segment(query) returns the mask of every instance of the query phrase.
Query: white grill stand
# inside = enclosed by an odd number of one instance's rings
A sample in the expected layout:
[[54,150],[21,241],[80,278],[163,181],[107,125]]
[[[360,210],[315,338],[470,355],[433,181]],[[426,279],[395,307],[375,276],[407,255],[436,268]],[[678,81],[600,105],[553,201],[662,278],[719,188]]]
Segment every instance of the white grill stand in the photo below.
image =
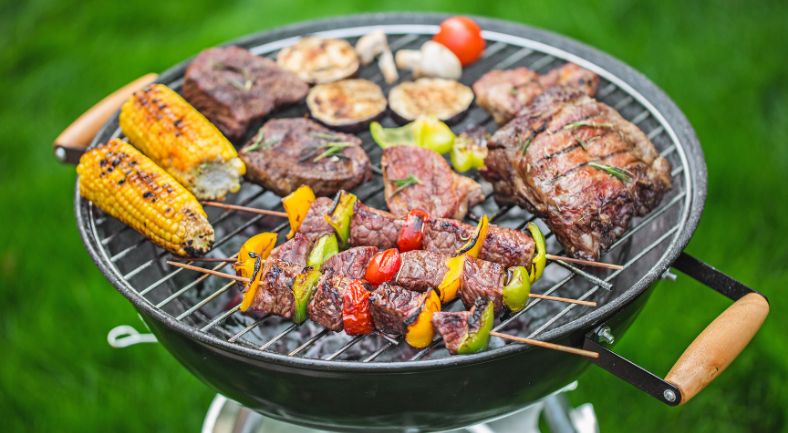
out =
[[[456,430],[452,430],[446,433],[541,433],[539,426],[540,415],[543,415],[551,433],[598,433],[599,431],[592,403],[586,403],[576,408],[571,408],[564,394],[577,388],[577,382],[573,382],[565,387],[517,412],[498,419]],[[202,427],[201,433],[319,433],[328,431],[306,428],[268,418],[244,407],[238,403],[221,395],[217,394],[211,404]],[[406,433],[417,433],[419,430],[405,429]]]

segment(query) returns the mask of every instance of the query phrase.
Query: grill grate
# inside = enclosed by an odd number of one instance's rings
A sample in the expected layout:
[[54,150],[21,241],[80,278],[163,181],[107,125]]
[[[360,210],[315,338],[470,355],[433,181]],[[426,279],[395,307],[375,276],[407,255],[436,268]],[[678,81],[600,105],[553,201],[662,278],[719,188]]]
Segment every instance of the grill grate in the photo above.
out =
[[[381,333],[353,337],[331,332],[311,322],[298,326],[274,316],[250,317],[239,313],[240,295],[234,285],[216,277],[168,267],[165,262],[170,256],[135,232],[83,201],[80,206],[102,256],[111,264],[112,270],[141,299],[176,320],[231,343],[260,350],[300,357],[363,362],[432,359],[449,356],[439,339],[423,351],[412,349],[398,339]],[[468,85],[490,69],[524,66],[542,73],[570,60],[597,72],[602,78],[597,97],[620,111],[623,116],[641,128],[673,166],[673,188],[654,212],[633,221],[632,228],[609,249],[603,259],[626,265],[621,271],[584,270],[563,262],[549,262],[542,279],[534,287],[534,292],[594,300],[602,304],[613,299],[646,275],[670,247],[687,217],[690,196],[686,157],[671,128],[654,108],[620,79],[584,59],[535,41],[495,32],[484,32],[489,44],[482,59],[465,70],[462,81]],[[277,231],[283,240],[288,223],[272,217],[209,209],[209,215],[216,232],[216,244],[211,256],[232,257],[246,238],[259,231]],[[591,310],[584,307],[535,299],[524,310],[503,319],[496,330],[534,337],[571,322]],[[471,209],[468,219],[475,222],[482,213],[487,213],[496,224],[521,229],[534,217],[517,206],[498,207],[488,191],[486,202]],[[417,48],[438,28],[426,25],[393,25],[379,27],[388,33],[392,49]],[[245,205],[280,210],[279,197],[257,185],[245,184],[241,191],[227,201]],[[376,207],[385,207],[380,169],[373,168],[374,179],[354,190],[362,201]],[[491,130],[495,125],[490,116],[475,106],[461,122],[452,128],[457,132],[480,124]],[[295,37],[248,48],[259,55],[274,57],[279,48],[294,43]],[[321,32],[330,36],[347,38],[352,42],[371,28],[356,27]],[[359,134],[374,165],[378,165],[381,152],[368,133]],[[388,91],[377,66],[363,68],[359,76],[375,81]],[[547,238],[549,251],[561,255],[562,249],[545,225],[537,220]],[[303,116],[304,106],[282,110],[275,117]],[[493,338],[491,350],[508,343]],[[390,117],[380,121],[386,126],[396,125]],[[456,301],[446,309],[461,309],[461,302]],[[222,270],[229,264],[219,263],[211,269]],[[178,90],[181,79],[168,84]],[[117,129],[112,136],[121,136]]]

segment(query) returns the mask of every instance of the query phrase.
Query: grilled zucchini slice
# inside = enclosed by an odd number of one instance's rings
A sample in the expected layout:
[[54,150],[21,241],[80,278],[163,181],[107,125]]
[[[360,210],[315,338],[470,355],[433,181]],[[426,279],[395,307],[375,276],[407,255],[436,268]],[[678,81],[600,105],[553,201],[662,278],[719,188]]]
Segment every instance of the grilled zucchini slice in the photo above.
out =
[[356,130],[365,128],[373,120],[386,110],[387,99],[378,85],[371,81],[363,79],[348,79],[331,83],[317,85],[312,88],[307,97],[307,105],[312,117],[329,127],[344,130]]
[[457,81],[437,78],[422,78],[415,81],[402,83],[392,88],[389,94],[389,106],[394,114],[402,121],[409,122],[414,120],[421,116],[433,116],[445,122],[449,123],[459,120],[466,113],[474,99],[473,90]]
[[347,78],[353,75],[358,71],[360,63],[357,54],[351,44],[344,40],[327,38],[311,37],[304,37],[293,45],[283,49],[278,53],[277,60],[279,66],[296,74],[303,80],[311,84],[329,83]]

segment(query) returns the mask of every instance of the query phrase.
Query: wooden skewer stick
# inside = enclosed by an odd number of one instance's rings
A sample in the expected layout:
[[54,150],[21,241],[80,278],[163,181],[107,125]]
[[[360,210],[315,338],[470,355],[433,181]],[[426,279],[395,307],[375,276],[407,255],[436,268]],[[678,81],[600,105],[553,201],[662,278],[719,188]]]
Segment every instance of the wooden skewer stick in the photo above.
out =
[[[246,283],[251,279],[210,269],[175,261],[168,261],[167,263],[173,266],[179,267],[216,276],[227,278]],[[587,301],[568,298],[544,295],[530,293],[528,297],[553,301],[569,303],[592,307],[596,307],[598,303],[591,301]],[[199,259],[191,259],[195,261]]]
[[280,217],[287,218],[287,214],[285,212],[254,208],[252,207],[241,206],[235,205],[212,201],[202,201],[201,203],[204,205],[214,207],[239,211],[241,211],[263,215]]
[[575,258],[555,255],[551,254],[546,254],[546,259],[554,261],[563,261],[583,265],[603,268],[615,270],[621,270],[625,267],[621,265],[602,262],[598,262]]
[[[211,201],[201,201],[203,205],[240,211],[264,215],[286,218],[287,214],[283,212],[260,209],[251,207],[234,205]],[[547,253],[546,258],[553,261],[557,261],[559,260],[587,266],[618,270],[625,269],[621,265],[598,262],[556,255],[548,254]]]
[[494,331],[490,331],[490,335],[503,339],[538,347],[569,353],[593,359],[597,359],[600,355],[596,352],[595,352],[568,346],[527,338],[514,336]]
[[193,257],[191,258],[178,258],[176,259],[182,262],[220,262],[233,263],[238,260],[235,258],[229,258],[207,257]]

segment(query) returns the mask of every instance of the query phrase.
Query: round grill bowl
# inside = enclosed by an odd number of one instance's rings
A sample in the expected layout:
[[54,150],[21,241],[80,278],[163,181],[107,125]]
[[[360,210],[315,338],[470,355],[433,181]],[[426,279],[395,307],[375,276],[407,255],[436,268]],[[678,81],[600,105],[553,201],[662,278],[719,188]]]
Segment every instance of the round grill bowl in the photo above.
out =
[[[237,294],[233,284],[166,266],[169,256],[77,195],[74,203],[80,231],[91,257],[113,285],[131,301],[162,344],[192,372],[220,392],[268,416],[307,426],[348,431],[442,430],[467,425],[510,413],[573,380],[589,362],[585,358],[494,340],[486,353],[450,357],[438,342],[428,349],[418,352],[389,337],[378,335],[356,338],[330,333],[311,323],[297,327],[280,319],[247,317],[237,312]],[[630,231],[612,247],[604,259],[627,265],[623,271],[589,272],[553,262],[533,292],[595,300],[601,304],[595,309],[548,302],[532,302],[523,313],[504,319],[498,330],[581,347],[587,334],[603,323],[620,336],[647,298],[649,288],[679,256],[696,228],[706,196],[706,169],[699,143],[685,117],[661,90],[636,71],[605,54],[570,39],[522,25],[478,17],[488,43],[484,58],[464,71],[462,82],[469,84],[489,69],[525,66],[543,73],[568,60],[600,74],[599,97],[643,130],[672,164],[674,187],[651,214],[634,220]],[[353,40],[376,27],[387,32],[393,48],[418,47],[446,16],[435,14],[374,14],[329,19],[293,25],[232,41],[268,58],[306,34],[317,33]],[[208,213],[217,231],[216,257],[231,256],[246,237],[258,231],[285,230],[286,224],[273,218],[214,211]],[[495,216],[497,224],[521,228],[532,216],[518,208],[500,208],[490,197],[477,212]],[[229,201],[270,209],[279,206],[279,197],[249,183]],[[380,176],[353,191],[369,205],[384,207]],[[478,124],[493,125],[488,115],[476,106],[453,128],[456,132]],[[188,60],[163,73],[158,80],[178,90]],[[116,116],[96,135],[93,145],[120,135]],[[381,155],[367,133],[360,134],[374,165]],[[277,112],[274,117],[302,116],[305,108],[298,106]],[[382,82],[375,65],[362,69],[360,76]],[[551,236],[549,246],[551,253],[561,249]],[[383,124],[393,125],[391,118],[383,118]]]

